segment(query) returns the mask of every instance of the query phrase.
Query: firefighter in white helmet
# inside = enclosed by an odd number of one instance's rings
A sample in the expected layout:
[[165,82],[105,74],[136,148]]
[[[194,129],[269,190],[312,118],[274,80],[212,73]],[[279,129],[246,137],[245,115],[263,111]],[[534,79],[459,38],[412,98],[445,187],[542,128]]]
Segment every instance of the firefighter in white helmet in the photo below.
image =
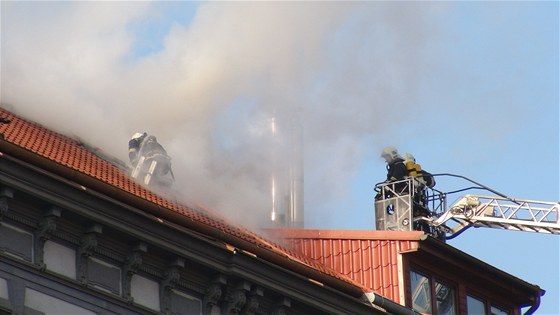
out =
[[402,194],[407,193],[407,183],[403,181],[408,174],[403,158],[399,154],[396,148],[392,146],[388,146],[381,151],[381,156],[387,164],[387,174],[386,183],[390,183],[397,182],[386,187],[390,188],[388,191],[384,190],[384,193],[380,193],[376,196],[376,200],[388,198],[395,194]]
[[138,163],[140,147],[143,141],[147,136],[147,132],[139,133],[138,132],[133,134],[130,141],[129,142],[129,159],[133,167],[134,166],[135,167]]
[[404,163],[404,159],[400,156],[396,148],[392,146],[387,146],[389,147],[384,148],[380,156],[386,161],[387,165],[387,182],[403,180],[407,175],[408,177],[408,172]]
[[166,185],[170,185],[172,181],[164,179],[169,172],[174,181],[174,176],[171,169],[171,159],[167,154],[166,150],[158,143],[156,137],[143,132],[144,133],[135,133],[129,142],[129,158],[133,168],[131,176],[134,178],[141,178],[145,185],[149,185],[154,178],[156,183]]

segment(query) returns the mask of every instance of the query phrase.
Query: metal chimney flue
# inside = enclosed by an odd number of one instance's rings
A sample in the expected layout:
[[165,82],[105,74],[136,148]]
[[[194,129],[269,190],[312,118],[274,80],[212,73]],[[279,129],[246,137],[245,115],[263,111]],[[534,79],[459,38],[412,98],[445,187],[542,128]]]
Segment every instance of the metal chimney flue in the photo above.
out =
[[304,197],[303,193],[304,187],[303,156],[303,137],[301,121],[295,115],[286,119],[280,119],[275,115],[271,118],[270,123],[272,142],[272,172],[270,181],[271,189],[271,208],[270,219],[273,227],[304,228]]

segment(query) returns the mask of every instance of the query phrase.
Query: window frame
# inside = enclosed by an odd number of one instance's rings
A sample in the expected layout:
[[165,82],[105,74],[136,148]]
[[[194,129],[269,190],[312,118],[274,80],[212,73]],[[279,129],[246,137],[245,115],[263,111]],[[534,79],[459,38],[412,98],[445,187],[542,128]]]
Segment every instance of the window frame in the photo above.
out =
[[423,272],[420,272],[411,268],[409,272],[409,287],[411,294],[410,293],[411,304],[411,308],[414,308],[414,303],[412,287],[412,273],[418,274],[419,275],[427,279],[428,281],[429,289],[430,311],[433,315],[434,309],[434,302],[433,304],[434,294],[433,280],[431,276],[431,275],[428,274]]
[[436,284],[437,283],[439,283],[448,287],[452,289],[453,291],[453,304],[454,314],[457,315],[461,313],[459,313],[458,304],[459,301],[458,296],[458,286],[438,276],[434,276],[432,279],[433,283],[432,288],[434,300],[433,303],[435,307],[436,314],[439,314],[437,306]]
[[[507,312],[508,315],[516,314],[512,308],[508,307],[507,307],[488,298],[474,290],[469,287],[467,287],[465,293],[464,302],[465,300],[465,305],[467,305],[467,297],[470,297],[469,296],[482,302],[484,306],[485,313],[486,315],[490,315],[492,314],[491,309],[493,307],[498,308],[503,311]],[[466,311],[468,312],[468,305]]]
[[492,314],[492,311],[491,311],[493,307],[496,308],[500,309],[501,311],[505,311],[508,315],[512,315],[513,313],[511,309],[505,308],[498,304],[494,303],[489,303],[489,310],[490,310],[489,314]]
[[453,290],[454,306],[454,313],[459,315],[459,302],[458,287],[457,283],[439,275],[434,275],[434,274],[419,266],[410,263],[408,270],[407,276],[408,280],[406,284],[406,290],[411,293],[405,298],[405,301],[410,302],[410,307],[413,308],[412,292],[411,273],[413,272],[421,275],[427,278],[430,286],[430,294],[432,314],[438,315],[437,311],[436,288],[436,282],[445,285]]
[[475,293],[476,294],[472,294],[472,291],[468,290],[467,290],[465,294],[465,304],[467,308],[466,309],[466,314],[469,314],[468,303],[468,299],[469,297],[479,301],[483,304],[483,308],[485,312],[485,315],[489,315],[488,308],[488,300]]

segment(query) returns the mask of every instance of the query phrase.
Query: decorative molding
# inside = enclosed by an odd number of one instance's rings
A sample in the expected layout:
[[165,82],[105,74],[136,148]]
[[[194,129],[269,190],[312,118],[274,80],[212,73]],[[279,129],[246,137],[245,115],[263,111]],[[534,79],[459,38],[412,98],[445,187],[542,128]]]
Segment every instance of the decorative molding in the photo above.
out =
[[80,244],[77,255],[78,279],[83,285],[87,285],[88,279],[87,280],[88,268],[88,258],[93,255],[98,245],[97,235],[102,233],[102,226],[94,222],[85,232],[79,242]]
[[171,314],[171,292],[176,286],[181,278],[180,273],[180,268],[185,268],[185,259],[178,257],[169,264],[167,269],[164,272],[164,276],[160,288],[160,302],[163,314]]
[[35,264],[38,265],[40,270],[45,270],[46,266],[44,262],[44,245],[46,241],[50,239],[51,235],[56,229],[57,225],[56,224],[57,219],[61,217],[61,209],[55,206],[52,206],[46,211],[37,228],[34,233],[34,242]]
[[196,292],[201,294],[205,294],[207,289],[207,284],[198,283],[198,282],[195,283],[196,280],[192,278],[190,276],[188,280],[187,280],[182,277],[177,283],[177,286],[181,287],[182,289],[186,289],[187,291],[191,291]]
[[227,301],[226,306],[226,314],[239,314],[246,304],[247,302],[247,294],[249,291],[251,286],[247,281],[241,280],[233,287],[228,287]]
[[219,274],[212,280],[206,291],[206,293],[203,299],[203,303],[204,313],[202,314],[211,314],[212,308],[217,305],[220,301],[223,295],[223,288],[227,283],[227,279],[223,274]]
[[20,223],[20,224],[31,228],[32,229],[37,229],[39,224],[35,222],[27,217],[21,216],[17,211],[13,211],[12,207],[12,211],[8,211],[4,216],[4,218],[10,219],[14,222]]
[[138,267],[140,268],[138,270],[143,272],[156,278],[163,278],[164,276],[162,272],[156,267],[152,265],[145,263]]
[[125,262],[125,258],[124,258],[113,250],[106,248],[101,247],[103,246],[98,246],[95,250],[96,253],[109,259],[112,260],[119,265],[124,263]]
[[147,252],[147,244],[139,241],[134,247],[126,259],[122,274],[123,278],[122,284],[123,292],[123,296],[129,303],[133,303],[133,299],[131,295],[131,280],[133,275],[137,273],[139,268],[143,262],[143,254]]
[[264,289],[258,286],[254,285],[251,287],[251,291],[247,294],[247,301],[245,306],[241,312],[242,315],[254,315],[255,313],[258,309],[260,301],[260,299],[264,294]]
[[51,233],[51,236],[53,236],[61,240],[63,240],[75,246],[79,246],[80,244],[81,238],[60,229],[57,229]]
[[283,297],[276,303],[276,306],[273,310],[271,314],[272,315],[286,315],[288,314],[288,310],[291,306],[291,301],[289,298]]
[[3,217],[7,214],[9,209],[9,205],[8,201],[9,199],[13,199],[14,191],[13,189],[5,186],[0,186],[0,221],[2,221]]

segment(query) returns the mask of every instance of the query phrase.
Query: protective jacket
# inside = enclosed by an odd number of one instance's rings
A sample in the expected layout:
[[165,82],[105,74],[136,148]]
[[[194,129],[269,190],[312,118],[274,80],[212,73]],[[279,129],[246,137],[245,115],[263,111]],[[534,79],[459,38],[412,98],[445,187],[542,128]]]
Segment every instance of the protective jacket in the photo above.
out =
[[129,142],[129,159],[132,165],[134,166],[138,163],[140,147],[143,140],[143,138],[141,139],[131,139]]
[[166,150],[156,141],[155,137],[151,136],[147,136],[137,139],[133,139],[129,141],[129,158],[133,166],[136,166],[140,157],[140,151],[142,147],[143,154],[148,158],[155,154],[162,154],[167,156]]
[[398,157],[394,158],[391,162],[387,164],[387,181],[394,181],[403,180],[407,175],[408,177],[408,171],[406,167],[402,158]]

